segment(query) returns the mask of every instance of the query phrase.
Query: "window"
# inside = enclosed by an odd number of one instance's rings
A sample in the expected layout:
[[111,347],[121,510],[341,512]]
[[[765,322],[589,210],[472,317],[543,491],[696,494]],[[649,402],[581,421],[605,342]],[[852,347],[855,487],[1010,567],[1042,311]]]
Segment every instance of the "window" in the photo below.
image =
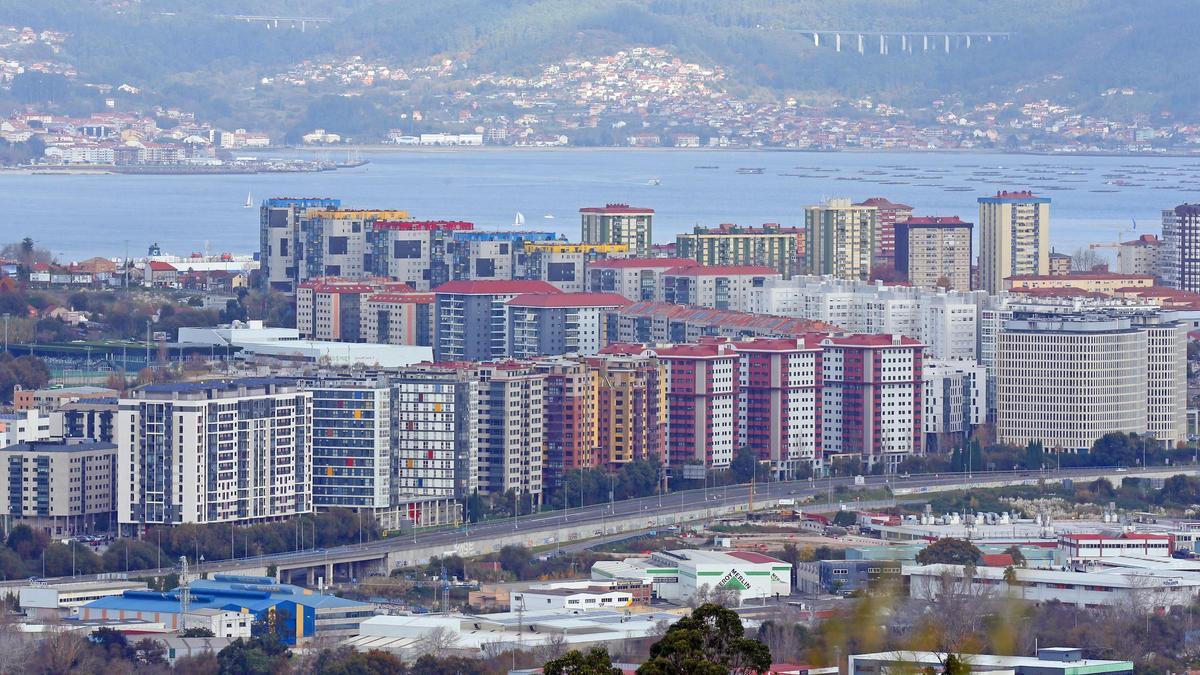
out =
[[328,243],[328,253],[332,255],[346,254],[348,250],[348,238],[344,236],[336,236],[334,237],[330,237]]

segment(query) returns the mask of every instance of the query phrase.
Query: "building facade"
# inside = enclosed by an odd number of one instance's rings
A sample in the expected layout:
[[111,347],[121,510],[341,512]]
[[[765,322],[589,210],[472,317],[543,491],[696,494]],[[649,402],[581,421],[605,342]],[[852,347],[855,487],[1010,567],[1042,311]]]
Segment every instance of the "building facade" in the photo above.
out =
[[312,447],[311,430],[312,395],[285,381],[270,379],[246,379],[146,386],[121,399],[118,420],[117,521],[124,529],[137,530],[156,525],[265,521],[312,511]]
[[341,507],[377,513],[388,510],[391,455],[391,390],[385,382],[322,380],[307,382],[306,389],[312,394],[312,501],[315,508]]
[[667,403],[667,373],[665,365],[653,355],[606,353],[586,358],[587,365],[595,372],[597,380],[597,444],[596,463],[612,470],[630,462],[656,457],[661,461],[666,457]]
[[769,462],[773,475],[782,480],[794,479],[804,470],[810,469],[821,453],[819,421],[821,417],[821,349],[818,338],[787,338],[747,340],[735,343],[740,359],[738,370],[739,388],[739,438],[741,444],[751,449],[759,460]]
[[6,516],[10,526],[24,524],[49,534],[53,540],[78,533],[109,531],[115,514],[117,446],[111,443],[69,440],[16,443],[0,449],[0,515]]
[[592,292],[617,293],[632,301],[654,300],[660,296],[661,277],[665,272],[699,264],[694,259],[673,258],[642,258],[614,259],[595,262],[588,267],[587,291]]
[[608,343],[604,319],[606,313],[630,304],[629,300],[614,293],[563,293],[559,294],[530,294],[517,296],[506,303],[508,332],[507,355],[520,359],[568,354],[590,355],[598,352]]
[[875,206],[855,206],[848,198],[830,199],[826,204],[805,207],[805,266],[807,274],[830,275],[838,279],[867,280],[871,278],[879,213]]
[[548,282],[566,293],[582,292],[587,290],[587,272],[588,266],[598,261],[627,258],[630,254],[628,244],[581,244],[557,242],[530,242],[524,243],[523,268],[519,274],[520,278],[540,280]]
[[874,207],[877,211],[876,228],[875,232],[874,265],[882,268],[897,267],[896,235],[895,230],[897,225],[907,221],[912,217],[913,207],[905,204],[894,203],[883,197],[872,197],[854,205],[861,207]]
[[979,197],[979,264],[980,288],[992,294],[1004,291],[1004,278],[1021,275],[1046,275],[1050,273],[1049,264],[1050,198],[1036,196],[1030,192],[1001,192],[992,197]]
[[293,293],[304,275],[300,274],[303,261],[303,243],[300,232],[300,218],[308,209],[327,210],[340,209],[340,200],[329,198],[274,198],[265,200],[260,207],[260,260],[262,277],[268,288],[285,293]]
[[505,357],[508,346],[508,312],[505,303],[520,295],[531,294],[559,294],[559,290],[547,282],[523,280],[511,281],[470,281],[456,280],[435,288],[435,359],[439,361],[481,361]]
[[971,270],[973,258],[972,233],[973,224],[954,217],[924,217],[910,218],[896,225],[894,232],[895,247],[894,266],[912,285],[926,288],[941,287],[950,290],[971,291]]
[[655,210],[646,208],[632,207],[627,204],[611,203],[601,207],[588,207],[580,209],[582,233],[581,237],[584,244],[623,244],[629,247],[629,251],[636,256],[650,256],[653,239],[652,222]]
[[658,300],[671,304],[688,305],[726,310],[745,311],[751,302],[750,298],[753,289],[763,287],[767,281],[780,279],[781,275],[773,267],[724,265],[720,266],[705,266],[701,265],[669,270],[663,273],[660,280],[661,290]]
[[1189,292],[1200,292],[1200,205],[1185,203],[1163,213],[1162,277],[1165,285]]
[[694,259],[703,266],[766,266],[774,268],[784,278],[789,278],[800,271],[804,263],[805,247],[805,232],[803,228],[782,226],[777,224],[765,224],[759,227],[744,227],[728,224],[710,228],[696,226],[691,233],[681,233],[676,236],[676,254],[681,257]]

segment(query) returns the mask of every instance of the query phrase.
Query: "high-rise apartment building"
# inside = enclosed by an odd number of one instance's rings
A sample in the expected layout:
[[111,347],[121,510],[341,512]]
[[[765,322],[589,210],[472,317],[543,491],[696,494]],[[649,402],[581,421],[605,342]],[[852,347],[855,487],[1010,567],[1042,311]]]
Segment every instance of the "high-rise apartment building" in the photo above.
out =
[[751,310],[760,314],[802,318],[835,327],[847,332],[869,334],[898,334],[913,338],[924,344],[927,356],[936,359],[976,359],[978,305],[987,295],[980,292],[962,292],[912,286],[887,286],[880,283],[846,281],[820,277],[802,276],[788,280],[770,281],[752,292]]
[[435,297],[433,293],[384,291],[362,297],[359,312],[360,323],[359,336],[363,342],[381,344],[433,346],[433,320]]
[[972,241],[972,223],[963,221],[956,216],[948,217],[915,217],[896,224],[894,231],[895,249],[894,266],[913,286],[926,287],[940,287],[952,290],[967,291],[971,289]]
[[480,410],[480,383],[455,369],[433,366],[405,368],[388,378],[393,392],[392,417],[393,455],[391,465],[390,499],[398,520],[405,520],[422,525],[442,524],[482,515],[462,513],[460,505],[479,490]]
[[786,279],[800,272],[804,264],[805,246],[805,230],[798,227],[786,227],[776,224],[765,224],[759,227],[745,227],[729,224],[724,224],[711,228],[696,226],[691,233],[679,233],[676,238],[676,256],[693,259],[705,266],[771,266]]
[[274,198],[265,200],[260,207],[260,276],[269,289],[291,294],[306,275],[302,274],[304,241],[300,229],[301,218],[309,210],[335,210],[340,208],[340,200],[329,198]]
[[627,258],[593,262],[588,268],[588,291],[596,293],[617,293],[632,301],[655,300],[660,294],[661,276],[668,271],[699,265],[695,260],[679,258]]
[[306,383],[305,387],[312,395],[312,498],[315,509],[340,507],[364,510],[379,516],[388,509],[391,455],[391,391],[386,383],[357,380],[318,379]]
[[781,479],[795,478],[802,468],[810,468],[820,455],[821,377],[821,348],[817,335],[810,338],[753,339],[734,343],[741,360],[738,368],[739,386],[739,442],[752,450],[760,461],[769,461],[773,475]]
[[117,521],[124,527],[135,531],[156,524],[235,522],[244,523],[282,518],[312,511],[312,393],[299,390],[293,383],[272,379],[244,379],[153,385],[134,390],[120,401],[118,429]]
[[529,294],[560,294],[559,290],[547,282],[522,280],[480,281],[455,280],[435,289],[435,330],[434,353],[437,361],[482,361],[507,357],[509,335],[507,302],[520,295]]
[[393,222],[407,220],[408,212],[400,210],[364,210],[352,209],[318,210],[310,209],[300,215],[300,231],[303,247],[303,260],[298,262],[301,276],[300,281],[322,277],[337,277],[358,278],[377,274],[373,240],[374,226],[379,221]]
[[979,197],[979,266],[980,288],[992,294],[1004,291],[1004,278],[1021,275],[1049,275],[1050,198],[1036,196],[1030,191],[1014,192],[1001,191],[993,197]]
[[875,246],[875,237],[879,214],[875,206],[856,206],[847,198],[829,199],[826,204],[807,207],[805,211],[805,257],[807,274],[830,275],[841,279],[866,280],[871,277]]
[[542,503],[543,483],[543,465],[545,453],[544,408],[545,375],[530,365],[517,362],[494,362],[476,364],[465,369],[468,375],[480,381],[478,438],[479,493],[490,495],[515,494],[523,511],[530,507],[536,508]]
[[898,335],[866,335],[832,336],[822,341],[821,443],[824,462],[843,457],[862,460],[871,466],[882,463],[886,471],[893,472],[904,459],[923,453],[923,347],[918,341]]
[[653,348],[650,352],[665,364],[667,373],[668,463],[673,476],[681,477],[685,465],[698,464],[708,468],[727,468],[732,462],[738,443],[738,357],[734,344],[713,341],[697,344],[686,344]]
[[873,197],[855,204],[856,206],[877,208],[877,216],[875,233],[874,266],[882,268],[895,267],[897,263],[896,256],[895,226],[911,218],[914,208],[905,204],[894,203],[884,197]]
[[1125,275],[1150,275],[1159,276],[1161,269],[1161,259],[1163,243],[1156,234],[1144,234],[1133,240],[1121,242],[1117,250],[1117,273]]
[[116,506],[117,448],[113,443],[73,440],[21,442],[0,449],[0,512],[10,527],[23,523],[38,531],[44,531],[56,539],[77,533],[109,531]]
[[601,207],[587,207],[580,209],[582,232],[582,242],[586,244],[623,244],[628,246],[631,253],[636,256],[650,256],[653,239],[652,230],[653,209],[633,207],[627,204],[611,203]]
[[1182,204],[1174,208],[1163,212],[1163,245],[1160,277],[1167,286],[1190,292],[1200,292],[1200,205],[1192,204]]
[[523,268],[519,273],[520,278],[546,281],[566,293],[584,292],[587,288],[587,268],[593,263],[605,260],[626,258],[630,255],[628,244],[579,244],[575,243],[531,241],[524,243]]
[[543,485],[547,490],[561,487],[567,472],[594,468],[599,465],[598,406],[599,388],[598,374],[583,361],[559,359],[555,360],[540,360],[533,363],[533,367],[544,376],[543,391],[544,433],[545,451],[543,463]]
[[667,403],[667,372],[664,364],[654,355],[605,353],[585,359],[588,365],[596,374],[598,391],[597,402],[597,464],[613,469],[630,462],[656,456],[662,462],[666,457]]
[[550,294],[523,294],[507,301],[508,355],[519,359],[567,354],[589,355],[597,353],[607,344],[604,320],[607,312],[628,305],[630,301],[614,293],[572,293]]
[[551,243],[565,243],[558,234],[551,232],[519,231],[477,231],[455,231],[448,249],[448,255],[452,280],[509,280],[521,278],[527,267],[525,249],[528,244]]
[[473,223],[461,221],[423,221],[403,220],[397,221],[379,220],[372,224],[369,241],[370,269],[371,273],[405,283],[419,291],[428,291],[451,280],[451,269],[450,254],[455,233],[473,231]]
[[985,423],[987,419],[987,371],[984,366],[970,361],[960,360],[947,361],[927,360],[922,364],[924,385],[922,422],[926,449],[931,452],[936,451],[946,452],[954,448],[962,446],[976,427]]
[[301,338],[329,341],[356,342],[378,342],[362,337],[362,306],[364,298],[377,293],[409,293],[413,289],[406,284],[373,277],[354,279],[321,277],[301,282],[296,290],[296,326]]
[[726,310],[743,311],[749,306],[752,289],[763,287],[767,281],[780,279],[781,275],[772,267],[755,265],[745,266],[706,266],[700,265],[668,270],[661,275],[659,300],[671,304],[689,305]]

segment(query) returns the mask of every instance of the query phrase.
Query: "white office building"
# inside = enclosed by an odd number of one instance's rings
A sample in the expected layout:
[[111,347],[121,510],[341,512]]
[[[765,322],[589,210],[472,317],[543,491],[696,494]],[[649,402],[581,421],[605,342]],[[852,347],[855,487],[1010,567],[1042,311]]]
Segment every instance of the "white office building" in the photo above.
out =
[[1180,376],[1184,371],[1186,336],[1184,327],[1155,313],[1094,312],[1069,315],[1017,314],[997,334],[994,372],[996,381],[996,428],[999,441],[1021,445],[1039,440],[1048,448],[1069,451],[1088,450],[1096,440],[1108,432],[1149,433],[1170,445],[1185,438],[1186,379]]
[[975,427],[986,422],[986,389],[987,371],[982,365],[972,362],[927,360],[922,363],[922,374],[924,386],[922,401],[923,407],[922,424],[926,439],[926,447],[945,450],[952,446],[942,446],[942,440],[953,442],[967,438]]
[[119,403],[117,434],[117,521],[124,529],[135,530],[158,524],[233,522],[244,523],[284,518],[312,510],[311,392],[302,391],[285,381],[270,378],[151,385],[134,391]]

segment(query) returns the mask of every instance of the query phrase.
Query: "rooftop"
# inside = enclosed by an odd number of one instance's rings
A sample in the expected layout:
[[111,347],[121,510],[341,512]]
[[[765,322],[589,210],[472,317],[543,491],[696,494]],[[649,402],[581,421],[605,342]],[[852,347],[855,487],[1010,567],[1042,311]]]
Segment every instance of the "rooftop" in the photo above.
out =
[[484,295],[556,294],[563,293],[560,289],[545,281],[533,280],[454,280],[438,286],[433,292],[439,294]]
[[897,225],[910,226],[936,227],[961,226],[972,226],[972,223],[961,220],[957,215],[954,216],[931,216],[911,217]]
[[11,452],[48,453],[65,453],[88,452],[110,450],[116,450],[116,445],[112,443],[96,441],[81,441],[73,439],[66,441],[31,441],[18,443],[1,448],[0,450]]
[[779,271],[773,267],[753,265],[697,265],[695,266],[683,266],[667,270],[664,274],[676,276],[724,276],[747,275],[780,275]]
[[580,213],[597,213],[611,215],[619,215],[623,214],[636,215],[654,214],[654,210],[649,208],[633,207],[628,204],[622,203],[609,203],[602,207],[585,207],[580,209]]
[[589,269],[622,269],[645,268],[664,268],[668,269],[695,266],[699,266],[699,262],[693,259],[683,258],[626,258],[622,259],[612,259],[596,261],[588,265]]
[[505,304],[511,306],[545,308],[593,307],[619,307],[631,304],[630,300],[621,295],[614,293],[600,293],[581,292],[577,293],[548,294],[544,293],[518,295]]

